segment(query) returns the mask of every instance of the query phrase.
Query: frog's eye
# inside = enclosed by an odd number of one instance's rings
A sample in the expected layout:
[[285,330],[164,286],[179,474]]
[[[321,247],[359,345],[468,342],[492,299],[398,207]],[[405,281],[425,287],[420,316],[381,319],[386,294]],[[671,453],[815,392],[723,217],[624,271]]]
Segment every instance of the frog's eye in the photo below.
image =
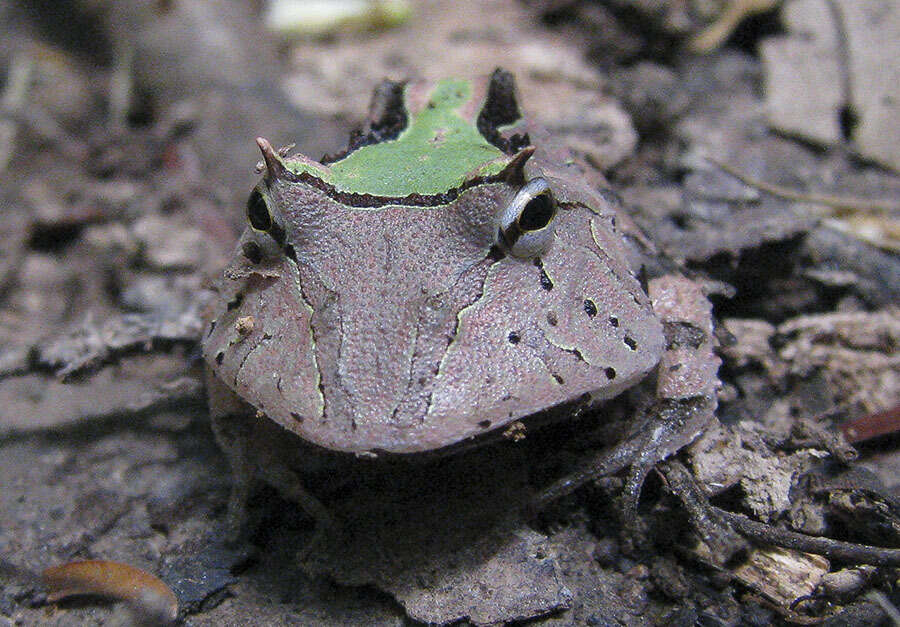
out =
[[247,202],[247,218],[251,228],[246,231],[242,238],[241,250],[244,256],[253,264],[257,264],[266,258],[274,257],[292,247],[285,247],[285,232],[280,217],[271,211],[269,199],[258,187],[251,192]]
[[499,240],[513,256],[526,258],[535,257],[546,251],[552,241],[554,232],[554,219],[556,212],[556,202],[545,179],[538,177],[531,180],[522,187],[504,210],[500,219]]
[[261,231],[268,231],[272,225],[272,219],[266,201],[261,193],[258,189],[254,189],[247,202],[247,214],[250,225],[255,229]]

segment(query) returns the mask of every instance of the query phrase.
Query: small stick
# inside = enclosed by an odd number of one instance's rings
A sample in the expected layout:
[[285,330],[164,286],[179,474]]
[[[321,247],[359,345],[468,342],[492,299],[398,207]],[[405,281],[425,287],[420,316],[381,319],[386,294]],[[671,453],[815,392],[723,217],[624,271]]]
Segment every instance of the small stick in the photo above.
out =
[[825,556],[830,559],[853,563],[895,567],[900,566],[900,550],[859,544],[812,536],[786,530],[755,521],[743,515],[726,511],[714,506],[710,506],[710,511],[743,535],[751,539],[762,543]]
[[830,195],[806,193],[770,183],[757,179],[738,170],[732,166],[713,157],[705,156],[707,160],[742,182],[761,191],[784,199],[823,205],[835,209],[838,215],[845,212],[891,213],[900,211],[900,202],[882,199],[871,199],[856,197],[843,197]]
[[779,0],[731,0],[716,20],[689,41],[688,48],[691,52],[705,54],[713,51],[722,45],[744,19],[752,15],[773,9],[778,4]]

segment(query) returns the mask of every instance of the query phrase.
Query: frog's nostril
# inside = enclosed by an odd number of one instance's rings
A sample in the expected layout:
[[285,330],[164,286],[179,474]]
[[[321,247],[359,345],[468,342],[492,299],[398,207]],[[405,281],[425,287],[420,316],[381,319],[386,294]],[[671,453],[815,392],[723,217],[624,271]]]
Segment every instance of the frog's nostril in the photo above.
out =
[[254,264],[259,264],[262,259],[262,251],[260,247],[256,242],[249,241],[242,244],[242,252],[245,257]]

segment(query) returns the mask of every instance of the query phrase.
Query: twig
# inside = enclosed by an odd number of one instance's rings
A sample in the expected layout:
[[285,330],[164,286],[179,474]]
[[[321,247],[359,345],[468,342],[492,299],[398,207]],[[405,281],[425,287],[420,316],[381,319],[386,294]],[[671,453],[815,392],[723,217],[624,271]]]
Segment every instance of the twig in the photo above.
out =
[[778,4],[779,0],[732,0],[713,23],[691,39],[688,44],[688,49],[692,52],[704,54],[714,51],[724,43],[742,21],[749,16],[773,9]]
[[900,565],[900,549],[885,548],[840,541],[827,538],[810,536],[782,529],[752,520],[743,515],[726,511],[710,505],[711,512],[729,524],[742,535],[759,542],[803,552],[822,555],[832,560],[862,564],[896,567]]
[[705,156],[707,160],[747,185],[764,192],[784,199],[823,205],[835,209],[838,215],[844,212],[892,213],[900,211],[900,203],[891,200],[854,197],[845,197],[822,194],[806,193],[766,182],[741,172],[732,166],[711,156]]

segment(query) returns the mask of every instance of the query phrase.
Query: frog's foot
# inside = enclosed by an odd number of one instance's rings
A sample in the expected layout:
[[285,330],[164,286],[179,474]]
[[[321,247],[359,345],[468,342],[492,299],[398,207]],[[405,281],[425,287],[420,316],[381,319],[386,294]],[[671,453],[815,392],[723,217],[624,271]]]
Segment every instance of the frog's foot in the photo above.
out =
[[623,491],[626,518],[634,518],[642,484],[648,473],[659,463],[696,438],[709,421],[713,418],[714,404],[710,407],[710,400],[701,397],[677,402],[661,402],[652,407],[650,420],[644,424],[641,432],[603,451],[583,462],[573,471],[540,491],[531,501],[532,511],[540,511],[554,501],[573,492],[583,485],[599,478],[619,473],[626,468],[631,468]]
[[651,280],[649,290],[655,313],[663,323],[667,345],[658,367],[656,402],[650,407],[639,431],[611,448],[605,450],[583,463],[573,472],[542,490],[531,502],[532,511],[539,511],[551,502],[598,478],[611,475],[630,467],[623,495],[623,513],[626,526],[633,532],[637,526],[637,507],[642,485],[648,473],[659,463],[665,460],[693,441],[715,418],[719,381],[716,375],[720,361],[713,351],[711,305],[698,284],[684,277],[671,275]]
[[313,518],[315,527],[312,538],[298,553],[297,558],[301,561],[310,555],[314,549],[322,544],[327,534],[336,528],[335,519],[328,508],[314,495],[306,488],[298,474],[284,465],[277,463],[266,464],[259,469],[260,475],[265,482],[275,487],[282,495],[286,499],[299,504],[307,514]]

